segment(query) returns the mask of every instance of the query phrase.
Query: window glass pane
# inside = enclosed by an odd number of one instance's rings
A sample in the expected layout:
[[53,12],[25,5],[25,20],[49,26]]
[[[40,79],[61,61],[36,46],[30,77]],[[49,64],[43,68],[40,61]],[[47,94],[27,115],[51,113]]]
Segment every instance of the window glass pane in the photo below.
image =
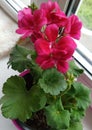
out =
[[89,48],[89,50],[92,54],[92,0],[82,0],[81,4],[77,12],[77,14],[83,23],[82,35],[80,41],[88,50]]
[[91,30],[92,30],[92,0],[83,0],[77,14],[83,22],[83,26],[88,29]]

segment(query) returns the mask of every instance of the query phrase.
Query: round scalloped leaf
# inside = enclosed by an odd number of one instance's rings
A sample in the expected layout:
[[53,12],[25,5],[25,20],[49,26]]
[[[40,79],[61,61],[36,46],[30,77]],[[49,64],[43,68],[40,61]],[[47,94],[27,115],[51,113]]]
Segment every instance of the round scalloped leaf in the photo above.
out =
[[75,82],[73,85],[73,86],[75,90],[75,98],[77,102],[77,107],[80,108],[84,109],[84,110],[88,109],[86,108],[89,107],[90,103],[90,89],[81,83]]
[[59,72],[54,68],[52,69],[45,70],[44,74],[43,72],[43,77],[39,80],[39,84],[40,86],[46,93],[50,93],[52,95],[56,95],[60,94],[60,92],[65,90],[67,87],[66,80],[65,82],[64,75],[63,74]]
[[60,101],[61,100],[56,100],[56,102],[50,105],[45,108],[45,114],[47,122],[48,125],[52,127],[51,128],[58,130],[61,130],[69,128],[70,120],[70,114],[68,110],[63,110],[62,105]]
[[32,113],[32,112],[42,109],[46,103],[46,98],[44,92],[40,87],[32,86],[32,90],[31,88],[29,91],[26,89],[26,85],[25,80],[21,77],[17,76],[13,76],[9,78],[5,83],[3,89],[4,96],[2,98],[0,102],[2,105],[2,109],[1,107],[2,113],[6,118],[14,119],[18,119],[22,121],[26,121],[26,119],[29,119],[31,117]]
[[11,66],[14,70],[18,70],[20,72],[24,71],[26,69],[30,68],[31,60],[32,59],[27,57],[30,55],[31,55],[31,51],[24,47],[17,45],[13,48],[13,49],[10,55],[10,60],[9,58],[8,66]]

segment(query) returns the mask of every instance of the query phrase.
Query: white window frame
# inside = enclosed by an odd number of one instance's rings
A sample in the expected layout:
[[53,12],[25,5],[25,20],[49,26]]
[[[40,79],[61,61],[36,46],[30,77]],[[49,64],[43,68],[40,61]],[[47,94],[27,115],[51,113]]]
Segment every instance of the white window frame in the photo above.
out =
[[0,7],[3,8],[6,13],[10,15],[8,16],[11,16],[13,19],[14,20],[17,22],[17,15],[18,11],[25,7],[27,5],[23,4],[24,3],[20,0],[0,0]]
[[[90,52],[86,49],[88,48],[85,48],[80,42],[79,44],[77,40],[76,42],[78,43],[78,47],[75,53],[74,54],[74,58],[83,69],[84,67],[84,69],[88,76],[92,79],[92,62],[91,60],[92,54],[90,54]],[[0,0],[0,5],[15,21],[17,21],[17,15],[18,11],[25,7],[26,5],[21,2],[23,1],[19,0]],[[77,8],[75,7],[74,9],[75,0],[62,0],[62,4],[61,5],[61,0],[57,0],[57,1],[60,5],[63,11],[67,13],[67,15],[69,15],[75,12],[72,11],[75,11],[78,7]],[[76,0],[77,4],[78,4],[79,1],[79,7],[80,5],[80,4],[82,0]],[[71,9],[67,10],[68,8],[68,6],[70,6],[69,8]],[[71,2],[71,5],[69,5],[70,3],[68,2]],[[31,3],[31,0],[30,1]]]

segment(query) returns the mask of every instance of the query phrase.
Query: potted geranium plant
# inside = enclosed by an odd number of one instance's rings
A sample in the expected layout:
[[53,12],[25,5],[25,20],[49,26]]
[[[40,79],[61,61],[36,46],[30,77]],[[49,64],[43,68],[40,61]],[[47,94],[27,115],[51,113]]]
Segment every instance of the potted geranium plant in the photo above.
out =
[[24,129],[34,130],[83,130],[81,121],[85,114],[86,110],[89,106],[90,102],[90,92],[89,88],[82,84],[77,81],[78,76],[83,73],[83,70],[78,68],[74,62],[73,58],[73,54],[77,46],[73,38],[78,40],[80,37],[80,35],[82,24],[78,17],[74,15],[67,17],[63,11],[62,12],[57,2],[48,1],[47,3],[42,3],[39,9],[37,7],[34,3],[29,7],[19,11],[18,16],[18,27],[19,27],[16,31],[17,33],[22,34],[22,39],[29,38],[30,40],[30,44],[33,44],[33,49],[28,49],[20,45],[16,45],[13,49],[10,55],[10,58],[7,66],[11,66],[11,68],[18,71],[22,74],[9,77],[4,84],[3,88],[3,92],[4,96],[1,98],[0,102],[2,105],[1,109],[4,117],[12,119],[15,124]]

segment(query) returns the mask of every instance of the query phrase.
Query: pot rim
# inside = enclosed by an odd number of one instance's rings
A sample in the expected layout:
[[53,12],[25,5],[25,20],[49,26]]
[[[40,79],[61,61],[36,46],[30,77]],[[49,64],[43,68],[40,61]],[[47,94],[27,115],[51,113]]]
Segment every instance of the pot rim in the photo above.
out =
[[26,70],[22,72],[21,72],[19,76],[23,77],[24,76],[29,73],[30,73],[30,70]]
[[13,124],[15,125],[18,130],[23,130],[23,128],[18,124],[16,120],[12,120]]

